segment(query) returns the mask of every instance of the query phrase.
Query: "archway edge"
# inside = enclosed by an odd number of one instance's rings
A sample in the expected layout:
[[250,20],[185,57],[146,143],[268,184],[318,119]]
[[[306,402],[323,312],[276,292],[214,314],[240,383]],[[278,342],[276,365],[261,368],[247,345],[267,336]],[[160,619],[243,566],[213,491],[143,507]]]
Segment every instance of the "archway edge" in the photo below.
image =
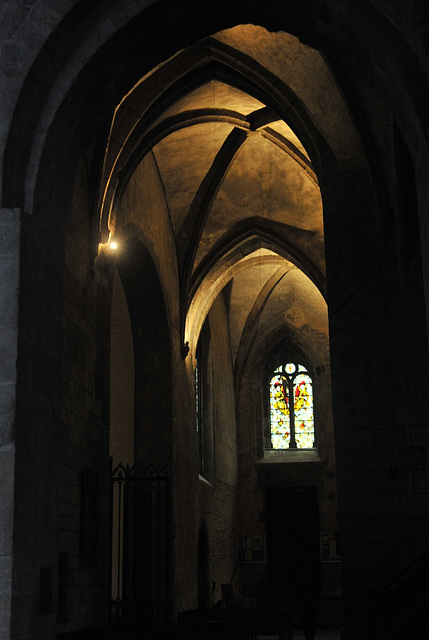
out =
[[[325,297],[326,293],[324,280],[314,265],[310,264],[309,260],[302,255],[298,260],[296,247],[290,247],[286,241],[281,241],[266,230],[253,226],[251,229],[247,228],[241,235],[237,235],[234,242],[227,243],[217,254],[212,255],[195,279],[191,291],[185,320],[184,335],[184,342],[188,342],[191,353],[195,354],[198,338],[205,319],[216,297],[228,282],[242,269],[248,268],[252,253],[260,249],[267,249],[276,255],[264,257],[264,263],[269,262],[279,265],[286,260],[294,265],[305,274]],[[318,273],[317,282],[308,274],[310,265],[314,273]]]
[[[68,191],[78,163],[89,146],[105,136],[105,130],[117,105],[143,74],[197,40],[237,24],[253,23],[272,31],[284,29],[323,54],[338,78],[345,93],[354,94],[347,77],[352,74],[370,86],[391,108],[409,148],[422,150],[416,156],[416,173],[424,177],[428,164],[428,114],[426,103],[414,89],[418,81],[425,82],[428,76],[421,53],[422,44],[416,29],[414,41],[408,37],[394,7],[382,10],[373,0],[346,8],[331,0],[322,8],[328,11],[331,28],[327,29],[310,0],[294,0],[286,6],[271,8],[261,1],[248,6],[237,6],[226,2],[220,10],[218,3],[208,9],[200,3],[191,2],[177,10],[177,3],[167,0],[130,2],[126,0],[101,5],[96,9],[84,0],[77,0],[63,11],[62,19],[46,22],[54,25],[49,35],[36,42],[23,63],[22,82],[8,95],[4,131],[8,130],[3,158],[3,206],[32,214],[36,205],[43,213],[46,209],[43,177],[47,172],[62,191]],[[339,164],[334,157],[324,157],[322,172],[318,174],[326,211],[348,208],[347,195],[340,204],[325,191],[335,192],[332,183],[342,188]],[[428,234],[425,204],[427,199],[426,186],[421,186],[418,196],[423,247]],[[53,69],[40,83],[43,68]],[[63,164],[55,162],[60,148]],[[94,159],[95,167],[102,159],[101,154]],[[427,185],[426,179],[420,179],[420,185]],[[376,58],[377,65],[366,64]],[[429,286],[425,270],[426,293]],[[51,58],[54,50],[56,54],[54,65]],[[423,262],[428,262],[424,251]]]
[[[170,320],[161,280],[156,265],[148,248],[137,237],[131,237],[124,244],[124,250],[118,258],[116,264],[126,297],[133,340],[135,388],[134,436],[135,462],[152,463],[163,465],[171,465],[171,445],[173,424],[172,411],[172,353]],[[157,395],[145,392],[154,386],[161,388],[165,383],[166,387],[163,391],[166,401],[161,403]]]
[[299,234],[311,240],[315,235],[312,231],[299,230],[288,225],[278,225],[273,221],[257,217],[249,217],[230,230],[227,237],[222,238],[201,262],[193,273],[189,293],[189,300],[192,299],[203,281],[214,269],[222,267],[223,262],[229,262],[232,256],[239,252],[242,258],[259,248],[269,249],[292,262],[310,278],[326,300],[327,295],[326,290],[326,278],[315,265],[304,253],[298,249],[295,237]]
[[[360,63],[350,41],[351,34],[360,32],[356,25],[365,24],[366,11],[359,17],[359,9],[345,12],[332,2],[328,2],[332,25],[344,25],[343,29],[323,29],[309,0],[298,0],[279,11],[278,7],[271,8],[262,2],[251,10],[241,6],[238,17],[236,9],[231,3],[225,3],[221,10],[208,11],[206,7],[190,1],[188,13],[183,6],[178,13],[174,2],[141,0],[135,4],[125,0],[95,8],[83,0],[77,0],[71,8],[64,8],[61,21],[47,21],[54,26],[43,46],[34,42],[34,50],[28,57],[26,78],[16,96],[10,96],[9,100],[15,100],[15,106],[8,110],[12,113],[4,157],[2,202],[5,207],[22,208],[31,214],[41,157],[46,144],[48,131],[71,90],[92,67],[99,86],[86,98],[98,112],[107,110],[111,114],[124,95],[135,85],[147,64],[147,71],[193,41],[234,25],[245,22],[261,25],[270,30],[283,29],[295,35],[304,43],[322,51],[334,69],[333,53],[342,50],[357,74],[368,67]],[[398,108],[398,122],[403,125],[405,137],[411,149],[424,132],[412,132],[409,123],[409,101],[405,109]],[[392,21],[372,2],[368,2],[372,14],[378,17],[365,27],[372,30],[377,25],[386,24],[386,29],[379,32],[389,38],[392,30]],[[154,37],[154,27],[162,23],[164,29],[171,23],[174,37],[166,37],[154,47],[142,34]],[[58,52],[55,61],[55,72],[42,84],[38,81],[43,64],[51,65],[52,51]],[[118,51],[127,56],[128,65],[119,65],[121,71],[113,77],[107,60],[118,59]],[[138,36],[146,53],[145,57],[137,45],[131,51],[120,44],[130,42]],[[362,43],[368,48],[375,41],[378,47],[382,46],[378,38],[368,38]],[[406,84],[408,75],[405,70],[400,84]],[[384,84],[377,83],[378,91],[384,91]],[[175,20],[167,21],[169,12],[173,14]],[[417,56],[408,44],[411,58]],[[416,115],[422,105],[416,102]],[[71,22],[75,29],[66,30]],[[77,116],[83,115],[84,109],[80,109]],[[411,90],[406,99],[412,100]],[[192,9],[192,21],[188,20]],[[61,83],[56,82],[61,74]]]
[[247,358],[241,361],[236,369],[237,374],[236,378],[237,382],[236,390],[237,398],[240,397],[242,382],[246,371],[254,371],[260,385],[264,384],[275,362],[281,357],[285,357],[287,353],[301,356],[304,362],[310,369],[313,375],[316,373],[316,367],[321,364],[327,366],[323,355],[329,352],[329,348],[321,348],[322,342],[317,342],[317,349],[305,336],[302,331],[292,326],[288,326],[286,331],[284,327],[275,326],[264,334],[258,342],[253,344]]
[[[300,139],[315,164],[316,172],[320,166],[320,136],[304,105],[294,91],[280,79],[249,56],[214,38],[208,38],[185,51],[179,53],[134,87],[117,107],[112,121],[101,180],[99,202],[100,229],[103,241],[107,241],[114,216],[115,203],[120,197],[132,172],[153,143],[155,132],[150,131],[151,125],[163,111],[176,101],[212,80],[217,80],[241,90],[264,103],[276,114],[276,118],[285,120]],[[317,180],[310,164],[307,169],[313,180]],[[250,122],[246,128],[251,129]]]

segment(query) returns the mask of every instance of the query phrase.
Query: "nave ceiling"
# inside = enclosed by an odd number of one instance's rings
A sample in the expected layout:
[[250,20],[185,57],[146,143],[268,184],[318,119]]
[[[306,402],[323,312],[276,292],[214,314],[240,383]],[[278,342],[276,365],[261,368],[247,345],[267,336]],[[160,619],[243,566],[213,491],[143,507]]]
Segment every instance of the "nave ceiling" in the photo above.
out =
[[255,344],[268,343],[281,327],[301,336],[328,335],[326,298],[322,193],[306,142],[310,141],[314,124],[346,165],[357,167],[362,160],[360,143],[337,86],[321,55],[285,32],[272,33],[253,25],[241,25],[217,34],[177,54],[142,78],[118,105],[110,130],[102,178],[100,217],[104,240],[120,240],[130,216],[119,204],[136,169],[150,160],[157,173],[175,242],[182,298],[183,337],[194,351],[201,327],[214,299],[223,289],[228,306],[233,357],[237,360]]

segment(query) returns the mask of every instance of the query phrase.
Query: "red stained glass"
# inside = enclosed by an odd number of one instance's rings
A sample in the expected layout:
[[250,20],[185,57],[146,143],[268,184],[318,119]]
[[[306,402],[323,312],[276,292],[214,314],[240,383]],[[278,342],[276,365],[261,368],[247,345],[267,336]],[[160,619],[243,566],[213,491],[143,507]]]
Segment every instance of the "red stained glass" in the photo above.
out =
[[313,388],[312,380],[304,366],[293,363],[288,363],[277,368],[270,382],[270,410],[271,444],[274,449],[301,448],[312,448],[314,444]]

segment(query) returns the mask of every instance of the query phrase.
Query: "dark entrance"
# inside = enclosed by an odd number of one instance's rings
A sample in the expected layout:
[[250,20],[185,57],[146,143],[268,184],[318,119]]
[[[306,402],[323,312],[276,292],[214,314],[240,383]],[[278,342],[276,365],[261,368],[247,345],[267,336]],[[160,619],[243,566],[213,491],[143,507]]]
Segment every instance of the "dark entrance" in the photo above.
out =
[[267,570],[268,590],[273,594],[282,594],[293,595],[299,586],[303,574],[310,571],[315,578],[319,578],[320,568],[319,520],[318,513],[318,496],[317,487],[307,487],[303,488],[266,488]]
[[111,600],[112,622],[125,622],[131,625],[149,624],[153,621],[166,621],[169,617],[169,528],[169,479],[166,469],[159,469],[142,465],[131,467],[120,464],[114,470],[112,476],[112,596]]

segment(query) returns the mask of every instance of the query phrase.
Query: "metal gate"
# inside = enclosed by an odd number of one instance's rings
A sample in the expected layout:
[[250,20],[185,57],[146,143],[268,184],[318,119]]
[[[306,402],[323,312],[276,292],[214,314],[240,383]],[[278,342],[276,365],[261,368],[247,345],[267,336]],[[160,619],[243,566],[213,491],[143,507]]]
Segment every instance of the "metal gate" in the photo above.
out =
[[133,466],[119,464],[112,472],[111,499],[112,549],[111,616],[111,623],[120,621],[133,624],[146,624],[152,621],[162,621],[169,619],[169,584],[170,516],[170,480],[167,466],[158,467],[140,464]]

